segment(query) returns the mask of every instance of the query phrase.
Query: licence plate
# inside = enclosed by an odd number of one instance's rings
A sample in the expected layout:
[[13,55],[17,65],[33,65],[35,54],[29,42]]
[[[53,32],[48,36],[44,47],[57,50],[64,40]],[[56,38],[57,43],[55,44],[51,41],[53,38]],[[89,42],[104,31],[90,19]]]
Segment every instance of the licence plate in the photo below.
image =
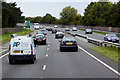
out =
[[72,43],[66,43],[66,45],[72,45]]
[[37,41],[41,41],[43,40],[39,40]]
[[21,53],[21,51],[13,51],[13,53]]
[[61,36],[60,34],[59,36]]

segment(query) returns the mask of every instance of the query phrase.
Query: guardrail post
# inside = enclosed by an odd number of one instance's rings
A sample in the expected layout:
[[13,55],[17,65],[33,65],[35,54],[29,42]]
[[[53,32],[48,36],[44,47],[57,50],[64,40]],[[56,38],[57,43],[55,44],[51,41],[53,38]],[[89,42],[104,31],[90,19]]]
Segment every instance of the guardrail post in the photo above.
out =
[[107,45],[108,44],[104,44],[105,48]]
[[101,48],[103,46],[101,42],[100,44]]

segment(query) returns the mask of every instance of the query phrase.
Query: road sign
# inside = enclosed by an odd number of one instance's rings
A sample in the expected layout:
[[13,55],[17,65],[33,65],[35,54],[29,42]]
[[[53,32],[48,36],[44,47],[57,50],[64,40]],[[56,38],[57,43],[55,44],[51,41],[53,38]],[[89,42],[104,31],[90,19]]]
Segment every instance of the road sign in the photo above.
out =
[[30,28],[30,21],[25,21],[25,28]]
[[109,27],[109,31],[112,31],[112,27]]

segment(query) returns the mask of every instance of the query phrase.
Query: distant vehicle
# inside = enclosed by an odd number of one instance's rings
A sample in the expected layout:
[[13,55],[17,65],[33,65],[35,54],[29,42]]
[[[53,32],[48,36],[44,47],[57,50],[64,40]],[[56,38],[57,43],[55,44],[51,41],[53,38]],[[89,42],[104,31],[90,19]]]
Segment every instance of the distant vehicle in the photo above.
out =
[[34,28],[35,30],[39,30],[40,26],[39,27],[39,23],[34,23]]
[[43,29],[43,26],[41,24],[40,29]]
[[34,60],[36,60],[36,55],[34,46],[34,42],[32,38],[27,36],[19,36],[12,38],[10,42],[9,49],[9,58],[8,56],[9,60],[9,64],[12,64],[17,61],[21,61],[26,60],[30,61],[33,65],[34,64]]
[[63,38],[64,37],[64,33],[62,32],[58,32],[55,34],[55,38]]
[[70,31],[70,29],[69,28],[65,28],[65,31]]
[[52,31],[52,27],[51,29],[49,26],[48,31]]
[[117,34],[106,34],[104,37],[105,42],[106,41],[115,42],[119,43],[119,38],[115,35]]
[[42,44],[46,45],[46,36],[42,34],[37,34],[36,36],[35,34],[34,41],[35,46],[39,44]]
[[92,34],[92,30],[90,29],[86,29],[85,32],[87,34]]
[[60,50],[61,52],[66,50],[70,50],[68,51],[72,50],[76,52],[78,51],[78,48],[76,40],[72,37],[67,37],[63,38],[60,42]]
[[77,31],[77,29],[78,28],[74,27],[73,26],[72,31]]
[[56,28],[55,30],[54,28],[52,31],[52,34],[57,32]]
[[46,30],[50,29],[48,28],[50,27],[46,27]]
[[41,29],[40,31],[45,35],[47,35],[47,33],[45,29]]
[[54,28],[58,28],[58,26],[56,25],[54,25]]

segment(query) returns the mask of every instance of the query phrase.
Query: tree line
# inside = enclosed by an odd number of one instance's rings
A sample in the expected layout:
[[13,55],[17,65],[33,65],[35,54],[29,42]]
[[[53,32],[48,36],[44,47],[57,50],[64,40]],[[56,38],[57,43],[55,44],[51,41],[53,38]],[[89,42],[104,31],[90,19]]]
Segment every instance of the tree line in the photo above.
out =
[[81,14],[78,14],[78,10],[73,7],[69,6],[68,6],[64,8],[63,9],[60,14],[60,19],[58,19],[54,17],[47,13],[44,17],[37,17],[33,18],[29,17],[25,19],[27,20],[31,20],[29,21],[36,22],[50,24],[55,24],[70,25],[78,25],[93,26],[97,26],[112,27],[120,27],[120,1],[116,3],[108,2],[91,2],[86,8],[84,14],[84,16],[81,16]]
[[25,20],[29,20],[33,23],[37,23],[35,22],[42,24],[54,24],[71,25],[78,25],[93,26],[97,26],[114,27],[120,27],[120,1],[116,3],[106,2],[91,2],[86,8],[84,14],[84,16],[83,16],[80,14],[78,14],[78,10],[73,7],[69,6],[66,7],[62,9],[62,11],[60,13],[60,18],[58,19],[50,14],[48,13],[46,13],[46,15],[42,17],[41,16],[33,17],[27,17],[21,16],[22,13],[19,7],[17,9],[16,4],[17,3],[8,3],[4,2],[2,5],[2,16],[3,14],[2,19],[3,19],[2,22],[3,27],[8,27],[6,26],[12,27],[16,25],[16,23],[20,22],[24,22]]
[[20,7],[15,7],[18,5],[15,3],[10,3],[2,2],[2,25],[3,29],[5,27],[16,27],[16,23],[20,22],[24,22],[25,17],[20,15],[23,13],[21,12]]

